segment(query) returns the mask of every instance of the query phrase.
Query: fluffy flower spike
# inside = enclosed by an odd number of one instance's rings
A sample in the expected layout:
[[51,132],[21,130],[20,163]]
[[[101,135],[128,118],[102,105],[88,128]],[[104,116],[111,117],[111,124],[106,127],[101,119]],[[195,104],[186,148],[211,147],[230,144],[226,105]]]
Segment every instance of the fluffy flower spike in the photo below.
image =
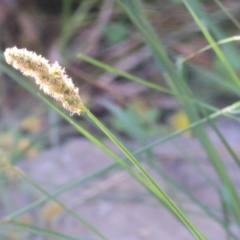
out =
[[80,114],[83,110],[83,104],[78,92],[78,88],[75,87],[71,79],[65,74],[65,70],[59,66],[58,61],[53,64],[49,64],[47,60],[40,55],[38,55],[34,52],[29,51],[25,49],[19,49],[16,47],[11,48],[7,48],[4,53],[7,63],[13,65],[13,67],[20,70],[24,75],[29,76],[35,78],[36,82],[45,93],[53,97],[58,101],[62,102],[64,108],[68,110],[73,114]]

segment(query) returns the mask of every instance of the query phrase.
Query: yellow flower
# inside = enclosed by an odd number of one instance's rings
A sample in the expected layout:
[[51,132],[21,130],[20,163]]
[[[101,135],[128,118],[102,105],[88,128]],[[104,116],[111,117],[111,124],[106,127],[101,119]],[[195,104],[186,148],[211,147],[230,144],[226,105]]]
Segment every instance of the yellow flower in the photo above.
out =
[[7,63],[13,65],[13,67],[20,70],[24,75],[29,76],[35,78],[36,82],[45,93],[53,97],[58,101],[62,102],[64,108],[68,110],[73,114],[75,113],[80,114],[84,110],[82,101],[79,95],[78,90],[74,85],[71,78],[70,78],[65,74],[65,70],[59,66],[58,61],[53,64],[49,64],[47,60],[40,55],[38,55],[34,52],[29,51],[25,49],[19,49],[16,47],[6,49],[4,53]]
[[[170,123],[173,129],[176,130],[180,130],[185,128],[189,126],[190,124],[189,120],[186,114],[181,110],[178,111],[172,115],[170,119]],[[185,131],[184,134],[185,136],[189,136],[191,135],[191,131],[189,130],[187,131]]]
[[0,173],[2,173],[7,174],[5,175],[12,179],[20,177],[25,174],[23,172],[20,168],[19,168],[12,165],[10,161],[5,158],[1,153],[0,156]]
[[44,206],[41,210],[41,215],[44,219],[49,221],[51,220],[58,214],[62,211],[62,207],[57,203],[55,202],[51,202],[48,204],[44,205]]

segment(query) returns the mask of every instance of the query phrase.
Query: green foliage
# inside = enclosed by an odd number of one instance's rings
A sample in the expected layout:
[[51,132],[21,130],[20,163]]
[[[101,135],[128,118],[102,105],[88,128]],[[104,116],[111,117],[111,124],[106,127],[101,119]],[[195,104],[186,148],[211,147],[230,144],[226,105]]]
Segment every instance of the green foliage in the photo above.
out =
[[127,24],[124,24],[124,22],[116,21],[114,22],[110,22],[106,27],[105,25],[104,34],[106,39],[109,44],[109,45],[113,45],[120,42],[121,41],[125,39],[129,34],[129,28]]
[[153,135],[157,135],[158,131],[160,133],[161,129],[157,125],[157,121],[160,115],[159,110],[155,108],[151,108],[143,107],[139,106],[139,104],[144,104],[139,101],[133,101],[124,109],[120,108],[116,105],[110,102],[101,102],[113,115],[113,116],[110,122],[112,125],[112,127],[118,131],[130,136],[136,141],[143,142],[146,137]]
[[[221,18],[205,11],[202,1],[182,0],[170,2],[184,6],[186,11],[192,18],[192,22],[200,35],[209,45],[187,57],[179,58],[179,54],[170,51],[163,36],[160,38],[149,18],[149,9],[142,4],[155,4],[138,0],[116,0],[120,7],[115,14],[124,14],[124,19],[128,18],[141,36],[144,43],[150,50],[160,78],[165,81],[164,85],[157,84],[149,79],[142,78],[121,70],[85,55],[77,50],[73,53],[80,59],[104,71],[113,73],[136,84],[140,84],[159,94],[163,93],[169,95],[175,99],[190,121],[189,126],[176,131],[172,131],[158,121],[162,113],[158,108],[144,104],[138,99],[131,99],[123,108],[108,100],[99,103],[110,111],[109,129],[85,107],[84,119],[96,126],[116,145],[125,157],[121,158],[114,152],[100,139],[87,130],[87,128],[71,117],[40,94],[40,99],[52,110],[68,122],[80,133],[108,154],[116,162],[96,171],[72,181],[52,192],[47,191],[41,187],[27,176],[22,176],[22,181],[26,182],[36,190],[42,193],[44,197],[16,211],[11,211],[0,223],[1,233],[4,237],[10,222],[11,228],[61,239],[77,239],[71,236],[17,221],[15,219],[49,200],[57,203],[70,215],[93,232],[100,239],[107,239],[106,236],[69,208],[59,199],[58,195],[120,167],[124,169],[181,222],[195,239],[204,240],[208,238],[193,222],[174,194],[181,193],[204,212],[204,217],[211,219],[220,225],[230,239],[238,239],[239,235],[235,234],[234,228],[240,229],[240,199],[237,187],[224,164],[224,160],[205,129],[205,123],[210,126],[238,167],[240,167],[240,158],[217,127],[214,119],[221,117],[231,118],[239,122],[239,101],[240,83],[238,75],[240,58],[239,50],[234,42],[239,41],[239,37],[229,37],[227,32],[216,21],[220,19],[229,19],[236,28],[240,26],[233,14],[218,0],[214,1],[220,9]],[[211,175],[200,169],[193,159],[185,153],[184,157],[189,158],[189,164],[194,166],[205,178],[208,183],[218,195],[221,202],[221,207],[217,209],[207,206],[189,191],[165,173],[161,168],[157,166],[152,148],[167,142],[174,143],[174,139],[186,131],[192,132],[194,138],[200,142],[212,168],[218,178],[219,184],[216,184]],[[75,33],[80,28],[88,25],[90,20],[95,14],[95,7],[101,5],[96,1],[80,1],[77,9],[71,13],[71,1],[62,1],[63,6],[61,31],[57,44],[67,63],[72,58],[67,47]],[[30,134],[28,139],[29,145],[24,149],[17,149],[18,143],[22,140],[21,123],[17,128],[5,128],[0,126],[0,133],[3,135],[7,129],[7,134],[14,136],[13,150],[4,153],[13,162],[18,161],[29,148],[33,146],[37,149],[42,149],[44,138],[41,134]],[[131,36],[130,25],[121,20],[104,23],[101,30],[104,37],[111,48]],[[0,70],[36,96],[37,90],[1,61]],[[122,144],[110,130],[110,127],[115,132],[124,134],[128,136],[142,147],[136,151],[131,151]],[[213,55],[211,66],[200,66],[190,60],[211,49]],[[221,109],[214,105],[214,97],[227,93],[237,99]],[[160,175],[164,180],[169,191],[164,190],[153,177],[146,164]],[[11,208],[5,195],[1,195],[1,200],[9,211]],[[4,181],[0,188],[8,188]],[[183,30],[184,39],[189,36]],[[80,49],[84,46],[79,44],[75,49]],[[48,126],[44,131],[48,131],[52,127]],[[146,159],[141,158],[146,155]],[[154,142],[151,137],[155,138]]]

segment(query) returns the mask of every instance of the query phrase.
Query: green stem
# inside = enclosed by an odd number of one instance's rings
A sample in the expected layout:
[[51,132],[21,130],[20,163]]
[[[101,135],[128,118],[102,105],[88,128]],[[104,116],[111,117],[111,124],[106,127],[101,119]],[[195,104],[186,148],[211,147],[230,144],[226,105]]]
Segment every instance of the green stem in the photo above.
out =
[[[30,184],[46,195],[48,198],[57,203],[65,210],[80,222],[89,229],[102,239],[104,240],[108,240],[105,236],[90,224],[82,218],[80,217],[73,211],[67,207],[57,199],[57,198],[50,194],[42,188],[32,180],[24,174],[22,174],[22,177]],[[7,219],[6,220],[7,222]]]
[[81,106],[87,114],[90,119],[106,134],[109,138],[125,155],[137,168],[151,185],[153,186],[150,188],[156,192],[158,196],[163,202],[185,225],[189,230],[194,235],[196,239],[201,240],[206,240],[207,238],[195,227],[181,211],[173,202],[168,196],[159,186],[156,182],[142,166],[138,161],[119,141],[98,119],[84,106]]

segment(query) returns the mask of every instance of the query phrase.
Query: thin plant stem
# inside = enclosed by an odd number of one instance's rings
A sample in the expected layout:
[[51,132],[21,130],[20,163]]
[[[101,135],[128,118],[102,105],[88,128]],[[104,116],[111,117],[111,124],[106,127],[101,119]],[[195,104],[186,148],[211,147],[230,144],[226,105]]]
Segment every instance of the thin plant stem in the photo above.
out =
[[189,230],[195,237],[195,238],[200,240],[207,239],[188,219],[174,203],[168,196],[160,187],[144,168],[132,154],[125,148],[111,132],[85,107],[81,106],[81,108],[85,108],[84,110],[87,114],[90,119],[106,134],[109,138],[125,155],[137,168],[151,185],[155,190],[157,192],[158,196],[166,205],[185,225]]
[[[104,240],[108,240],[108,238],[106,237],[89,223],[82,218],[78,216],[75,212],[70,209],[60,201],[54,196],[50,194],[45,190],[37,184],[25,174],[22,174],[22,178],[31,185],[33,186],[48,197],[50,199],[58,204],[66,211],[80,222],[89,229],[102,239]],[[7,219],[6,220],[7,222]]]

